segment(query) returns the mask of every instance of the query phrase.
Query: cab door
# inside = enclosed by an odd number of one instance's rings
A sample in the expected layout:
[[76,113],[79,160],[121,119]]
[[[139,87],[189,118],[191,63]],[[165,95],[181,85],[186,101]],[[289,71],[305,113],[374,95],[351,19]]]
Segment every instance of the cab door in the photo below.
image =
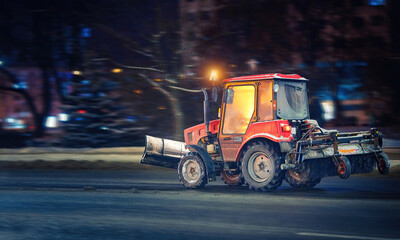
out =
[[255,115],[255,106],[256,88],[254,84],[248,84],[236,85],[227,85],[224,95],[224,99],[222,115],[222,121],[220,125],[219,139],[222,155],[225,162],[230,162],[235,161],[235,158],[243,141],[243,137],[247,130],[250,123]]

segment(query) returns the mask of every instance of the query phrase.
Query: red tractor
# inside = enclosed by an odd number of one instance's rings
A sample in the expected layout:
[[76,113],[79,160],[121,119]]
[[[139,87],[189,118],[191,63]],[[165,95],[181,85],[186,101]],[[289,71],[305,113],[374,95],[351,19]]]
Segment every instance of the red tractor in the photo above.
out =
[[[381,174],[388,174],[390,166],[388,157],[382,150],[382,134],[375,129],[359,132],[339,133],[335,130],[327,130],[320,127],[316,121],[310,119],[309,114],[306,85],[307,79],[295,74],[287,75],[278,73],[238,77],[224,80],[222,101],[218,119],[209,121],[209,103],[207,91],[203,89],[204,97],[204,123],[189,128],[184,131],[185,143],[171,140],[146,136],[146,147],[141,163],[173,168],[177,168],[180,181],[188,188],[197,188],[205,186],[209,181],[215,181],[217,175],[221,175],[226,184],[234,186],[245,184],[252,190],[271,191],[279,187],[284,179],[292,186],[298,188],[312,188],[324,177],[337,175],[346,180],[351,174],[372,172],[376,166]],[[214,100],[217,91],[212,90]]]

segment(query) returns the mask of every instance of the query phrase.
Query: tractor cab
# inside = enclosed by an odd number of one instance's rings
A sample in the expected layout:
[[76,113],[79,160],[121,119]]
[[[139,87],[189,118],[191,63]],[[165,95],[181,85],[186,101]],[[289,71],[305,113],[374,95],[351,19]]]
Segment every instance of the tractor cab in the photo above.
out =
[[[225,122],[223,130],[226,132],[239,133],[245,131],[252,118],[255,121],[267,121],[276,119],[301,120],[309,118],[306,86],[305,79],[297,75],[269,74],[264,75],[260,75],[229,79],[224,81],[224,93],[223,104],[225,112],[224,118],[230,119]],[[234,119],[238,121],[232,121]]]
[[308,101],[307,103],[306,79],[296,75],[271,74],[266,74],[262,75],[258,75],[234,78],[228,79],[224,81],[224,94],[221,109],[221,116],[219,134],[218,138],[220,143],[224,161],[236,161],[237,159],[239,150],[243,144],[252,138],[257,137],[267,138],[273,141],[290,141],[292,137],[292,129],[290,124],[294,126],[293,133],[295,133],[296,127],[292,122],[296,123],[309,118]]

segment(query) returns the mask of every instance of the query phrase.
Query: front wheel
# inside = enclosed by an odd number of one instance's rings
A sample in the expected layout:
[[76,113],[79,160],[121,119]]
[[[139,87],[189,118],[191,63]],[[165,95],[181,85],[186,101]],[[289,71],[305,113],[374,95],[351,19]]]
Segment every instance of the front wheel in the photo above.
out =
[[248,146],[242,157],[242,173],[246,184],[251,190],[264,191],[272,191],[279,187],[282,183],[284,177],[284,173],[280,168],[280,163],[279,159],[277,155],[274,151],[273,147],[261,141],[258,141]]
[[207,184],[207,178],[204,164],[200,157],[197,154],[190,152],[181,159],[178,165],[178,175],[181,182],[182,182],[185,187],[193,189],[203,187]]

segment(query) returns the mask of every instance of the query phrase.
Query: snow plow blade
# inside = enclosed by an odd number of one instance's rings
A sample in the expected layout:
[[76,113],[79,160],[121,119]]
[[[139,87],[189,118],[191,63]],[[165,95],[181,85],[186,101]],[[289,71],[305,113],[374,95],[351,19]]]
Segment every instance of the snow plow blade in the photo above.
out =
[[167,139],[158,138],[147,135],[146,136],[145,150],[140,163],[145,164],[164,167],[177,169],[178,164],[180,160],[185,154],[190,151],[185,148],[185,144],[186,143]]

